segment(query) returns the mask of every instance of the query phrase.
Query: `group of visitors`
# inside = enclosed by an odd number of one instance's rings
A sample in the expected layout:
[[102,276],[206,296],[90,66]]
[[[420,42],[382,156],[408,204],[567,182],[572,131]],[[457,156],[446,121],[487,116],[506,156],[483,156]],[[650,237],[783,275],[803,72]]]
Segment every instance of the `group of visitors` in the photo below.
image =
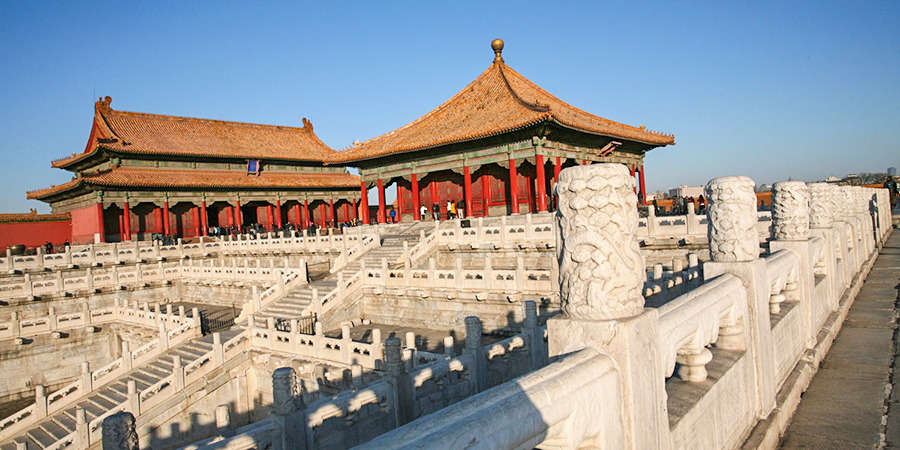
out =
[[[447,220],[460,218],[461,219],[466,217],[464,203],[457,201],[448,200],[446,206],[446,218]],[[432,210],[432,219],[436,221],[442,220],[442,211],[439,203],[436,202],[432,204],[431,212]],[[421,205],[419,213],[421,218],[427,217],[428,211],[428,207],[424,205]]]
[[[684,196],[674,196],[672,199],[672,205],[667,214],[676,215],[687,215],[689,203],[694,205],[696,214],[705,214],[707,202],[704,196],[700,195],[696,199],[692,196],[682,197]],[[654,209],[659,216],[666,213],[665,208],[660,209],[659,202],[655,197],[652,202]]]

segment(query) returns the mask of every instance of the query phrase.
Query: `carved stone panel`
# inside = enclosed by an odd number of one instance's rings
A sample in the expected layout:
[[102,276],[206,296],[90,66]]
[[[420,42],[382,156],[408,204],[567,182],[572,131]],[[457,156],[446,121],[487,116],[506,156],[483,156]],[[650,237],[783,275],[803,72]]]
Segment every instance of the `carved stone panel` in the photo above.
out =
[[583,320],[607,320],[635,316],[641,313],[644,303],[641,291],[645,279],[644,260],[635,237],[638,221],[637,198],[634,192],[634,179],[621,164],[598,164],[564,169],[560,174],[556,190],[559,197],[559,208],[556,215],[558,230],[557,255],[559,262],[560,297],[563,311],[572,318]]
[[719,177],[710,181],[705,190],[708,203],[707,212],[709,225],[708,232],[711,259],[715,261],[730,262],[756,260],[759,256],[759,237],[756,228],[757,223],[755,185],[751,178],[744,176]]
[[854,192],[854,187],[850,186],[840,186],[841,197],[841,201],[843,205],[843,209],[844,217],[847,218],[855,216],[859,212],[857,197]]
[[832,209],[832,215],[833,221],[844,221],[844,212],[843,195],[840,186],[831,184],[829,184],[827,190],[829,202],[831,203]]
[[809,226],[812,228],[828,228],[832,227],[834,214],[831,201],[828,194],[828,183],[810,183],[808,186],[810,197],[809,208],[810,206],[810,217]]
[[784,181],[773,184],[773,219],[774,235],[776,240],[799,241],[806,241],[809,237],[809,190],[805,182],[799,181]]

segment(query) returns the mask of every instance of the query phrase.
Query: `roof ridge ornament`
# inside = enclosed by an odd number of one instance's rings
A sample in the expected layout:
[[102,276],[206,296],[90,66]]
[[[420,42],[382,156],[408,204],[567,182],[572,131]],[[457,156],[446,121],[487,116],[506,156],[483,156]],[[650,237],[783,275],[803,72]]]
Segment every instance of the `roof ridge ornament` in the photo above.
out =
[[504,61],[501,55],[502,51],[504,47],[504,41],[501,39],[494,39],[491,44],[491,47],[495,53],[495,57],[493,61],[495,63],[499,62],[503,63]]
[[111,110],[110,103],[111,105],[111,99],[110,95],[105,97],[100,97],[95,104],[95,110],[102,112],[106,112]]

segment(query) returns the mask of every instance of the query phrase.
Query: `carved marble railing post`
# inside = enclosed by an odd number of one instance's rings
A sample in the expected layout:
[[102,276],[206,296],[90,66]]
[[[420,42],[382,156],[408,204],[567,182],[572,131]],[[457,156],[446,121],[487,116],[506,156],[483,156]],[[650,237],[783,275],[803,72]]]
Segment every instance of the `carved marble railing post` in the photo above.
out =
[[384,349],[385,359],[385,378],[389,386],[391,386],[391,407],[393,407],[394,422],[395,428],[406,424],[413,420],[413,405],[411,380],[410,380],[405,368],[405,364],[402,358],[401,339],[396,337],[387,339]]
[[[755,226],[757,222],[755,184],[750,178],[743,176],[733,176],[711,179],[705,190],[707,201],[708,231],[711,261],[704,264],[704,277],[708,280],[727,272],[740,278],[747,291],[747,303],[740,315],[749,319],[747,324],[742,324],[750,333],[744,333],[745,345],[754,367],[756,409],[759,417],[766,417],[774,408],[776,391],[774,353],[769,314],[769,288],[765,260],[759,257],[759,236]],[[733,346],[738,343],[728,342]]]
[[836,275],[840,280],[839,287],[836,293],[839,297],[851,280],[850,276],[854,262],[854,255],[852,251],[852,243],[849,236],[852,232],[852,228],[844,215],[844,209],[843,198],[840,186],[829,184],[827,187],[827,196],[832,207],[832,225],[835,230],[835,240],[829,244],[834,246],[836,255],[841,260]]
[[86,417],[85,410],[80,407],[75,407],[76,422],[75,431],[74,448],[79,450],[84,449],[88,449],[90,445],[89,430],[88,424]]
[[561,172],[557,189],[560,202],[555,221],[560,231],[557,236],[557,257],[560,262],[560,293],[563,311],[571,318],[582,320],[608,320],[635,316],[641,313],[644,303],[641,293],[645,276],[643,259],[635,235],[637,223],[636,196],[626,185],[628,176],[622,177],[623,166],[616,164],[603,164],[570,168],[564,176]]
[[475,387],[477,392],[483,392],[487,387],[487,372],[486,357],[481,338],[483,327],[480,319],[476,316],[469,316],[464,319],[466,332],[465,337],[465,353],[470,354],[473,360],[473,366],[470,370],[470,377],[475,380]]
[[294,369],[290,367],[283,367],[275,370],[272,377],[273,401],[273,408],[271,416],[280,429],[273,445],[274,450],[303,450],[307,449],[305,410],[298,380]]
[[774,235],[775,240],[784,241],[807,241],[809,236],[809,190],[804,182],[796,181],[784,181],[775,183],[773,187],[773,213]]
[[845,236],[847,240],[847,244],[850,248],[851,260],[848,275],[854,274],[863,261],[863,253],[859,243],[861,236],[861,225],[856,214],[856,208],[851,186],[839,186],[839,200],[842,205],[842,210],[843,220],[847,223],[849,227],[846,231]]
[[829,305],[829,310],[833,311],[837,309],[840,295],[836,295],[841,287],[842,280],[841,271],[837,266],[837,260],[840,256],[839,250],[836,250],[834,243],[837,238],[837,233],[835,226],[833,205],[829,193],[829,185],[825,183],[809,183],[808,187],[810,196],[810,219],[809,223],[811,236],[822,238],[825,243],[821,260],[821,275],[827,276],[826,290],[825,294]]
[[708,223],[708,236],[710,244],[710,256],[713,261],[730,262],[756,260],[759,256],[759,240],[756,228],[756,200],[753,181],[749,177],[736,176],[716,178],[710,181],[706,189],[709,203],[707,209]]
[[542,327],[540,327],[536,302],[532,301],[524,301],[525,314],[523,326],[523,330],[529,337],[529,341],[528,345],[531,356],[532,370],[537,370],[547,364],[546,351],[544,344]]
[[[628,438],[628,449],[665,449],[671,446],[664,384],[665,374],[660,371],[659,319],[657,309],[645,309],[642,291],[646,277],[645,266],[636,237],[638,218],[634,179],[623,164],[595,164],[567,168],[561,172],[555,189],[559,204],[555,219],[561,306],[564,314],[550,319],[547,323],[550,338],[549,353],[551,357],[561,357],[586,347],[597,349],[613,358],[620,370],[623,400],[620,412],[625,419],[625,434]],[[580,443],[597,436],[566,436],[568,442]]]
[[876,220],[877,216],[873,207],[874,195],[875,190],[858,185],[855,189],[858,200],[859,215],[863,224],[862,229],[864,236],[864,240],[866,244],[867,257],[873,253],[879,242],[876,230]]
[[133,414],[125,411],[121,411],[105,418],[102,423],[102,439],[101,446],[102,450],[139,450],[138,437],[135,428],[135,418]]
[[799,257],[799,266],[795,273],[795,283],[794,298],[799,302],[801,317],[802,330],[807,348],[813,348],[816,343],[815,309],[812,303],[812,293],[815,286],[815,274],[812,268],[814,255],[810,255],[811,247],[809,239],[810,235],[810,212],[809,189],[806,183],[797,181],[783,181],[774,184],[773,204],[774,240],[770,242],[770,252],[786,249],[794,251]]

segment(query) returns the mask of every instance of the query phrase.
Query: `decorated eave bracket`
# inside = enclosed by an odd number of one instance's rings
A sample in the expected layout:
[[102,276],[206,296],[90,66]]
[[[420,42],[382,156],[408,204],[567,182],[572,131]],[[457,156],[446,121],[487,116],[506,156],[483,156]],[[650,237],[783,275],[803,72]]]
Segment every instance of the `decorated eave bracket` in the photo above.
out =
[[615,141],[611,141],[602,148],[598,154],[598,156],[603,157],[607,156],[611,153],[623,143]]

